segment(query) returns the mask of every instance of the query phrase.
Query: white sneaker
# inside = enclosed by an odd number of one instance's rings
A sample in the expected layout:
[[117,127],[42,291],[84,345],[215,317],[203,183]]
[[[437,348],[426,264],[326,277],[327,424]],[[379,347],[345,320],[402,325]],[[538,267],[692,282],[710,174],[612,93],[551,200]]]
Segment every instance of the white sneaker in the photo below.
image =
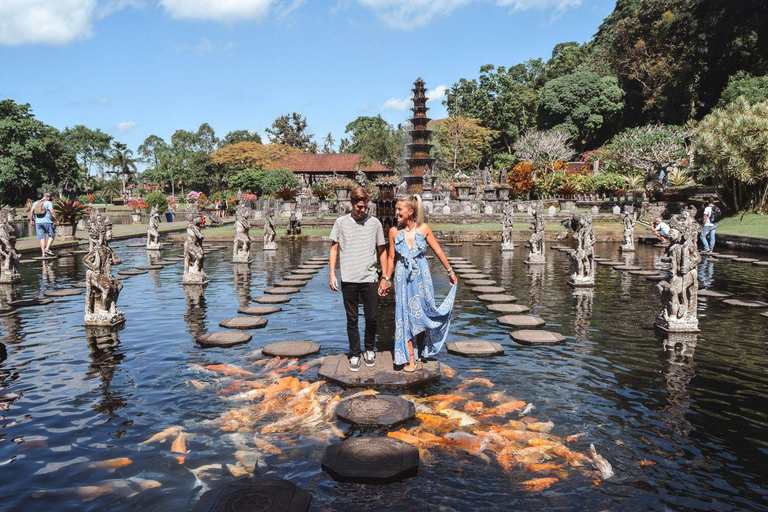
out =
[[349,359],[349,367],[350,371],[355,372],[359,371],[361,366],[360,361],[360,357],[353,357]]
[[363,359],[366,366],[371,367],[375,366],[375,353],[372,351],[366,351],[363,355]]

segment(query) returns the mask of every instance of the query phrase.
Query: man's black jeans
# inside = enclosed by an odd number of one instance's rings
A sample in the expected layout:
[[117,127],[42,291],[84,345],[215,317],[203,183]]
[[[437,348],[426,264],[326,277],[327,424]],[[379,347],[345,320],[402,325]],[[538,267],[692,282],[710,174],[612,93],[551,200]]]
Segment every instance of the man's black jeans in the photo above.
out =
[[375,346],[375,339],[377,327],[378,282],[365,283],[341,282],[341,288],[346,314],[350,357],[360,357],[361,353],[359,328],[358,327],[359,305],[362,300],[365,322],[365,332],[364,341],[365,351],[373,351]]

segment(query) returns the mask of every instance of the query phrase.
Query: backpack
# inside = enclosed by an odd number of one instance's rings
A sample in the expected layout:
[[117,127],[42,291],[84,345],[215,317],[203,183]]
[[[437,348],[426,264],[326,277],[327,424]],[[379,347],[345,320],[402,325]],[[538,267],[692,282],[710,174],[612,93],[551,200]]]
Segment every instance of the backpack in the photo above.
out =
[[721,219],[722,215],[721,211],[719,207],[715,205],[711,205],[711,215],[709,216],[709,220],[711,223],[715,223]]
[[35,203],[35,204],[33,208],[33,213],[38,217],[42,217],[46,215],[47,211],[45,207],[45,201],[41,200],[40,200]]

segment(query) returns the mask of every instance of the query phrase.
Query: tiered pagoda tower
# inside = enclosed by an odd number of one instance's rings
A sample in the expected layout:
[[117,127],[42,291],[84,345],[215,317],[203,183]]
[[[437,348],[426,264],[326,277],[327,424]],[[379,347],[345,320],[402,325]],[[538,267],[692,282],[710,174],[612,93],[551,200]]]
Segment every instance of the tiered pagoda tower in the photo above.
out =
[[430,120],[426,115],[429,109],[426,105],[427,100],[425,83],[422,78],[418,78],[414,83],[412,103],[413,116],[410,121],[413,128],[408,132],[412,138],[412,143],[408,145],[410,157],[406,160],[409,167],[409,176],[407,180],[410,190],[416,185],[423,185],[424,170],[428,164],[433,169],[435,159],[430,157],[431,150],[433,146],[430,142],[433,133],[427,126]]

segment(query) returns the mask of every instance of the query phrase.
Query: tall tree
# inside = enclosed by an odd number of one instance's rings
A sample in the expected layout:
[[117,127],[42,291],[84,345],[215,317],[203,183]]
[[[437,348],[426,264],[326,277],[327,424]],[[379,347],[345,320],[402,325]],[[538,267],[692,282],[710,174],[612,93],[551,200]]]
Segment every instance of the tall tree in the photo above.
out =
[[168,144],[160,137],[154,134],[147,137],[144,141],[138,148],[137,153],[145,164],[151,167],[157,168],[160,164],[160,157],[163,151],[164,151],[168,148]]
[[323,154],[329,154],[334,153],[334,149],[336,141],[333,138],[332,134],[329,132],[323,140]]
[[379,116],[374,117],[368,116],[360,116],[346,126],[345,133],[350,134],[350,143],[345,152],[360,154],[365,158],[382,164],[390,169],[394,169],[403,143],[403,134]]
[[213,163],[225,165],[233,174],[241,170],[248,169],[259,170],[272,167],[282,158],[286,156],[297,155],[301,153],[299,149],[283,144],[263,144],[252,142],[242,142],[225,146],[211,154]]
[[290,146],[305,152],[313,153],[317,153],[318,148],[317,143],[313,141],[314,134],[307,133],[307,123],[306,118],[295,112],[289,115],[283,115],[279,117],[272,123],[271,127],[265,130],[270,136],[271,142]]
[[262,139],[260,135],[255,132],[251,132],[247,130],[235,130],[228,133],[221,142],[220,147],[241,142],[251,142],[262,143]]
[[459,116],[436,120],[429,126],[434,129],[435,152],[436,156],[443,166],[453,174],[458,171],[470,171],[475,169],[480,165],[485,153],[490,149],[490,143],[493,138],[493,132],[480,125],[479,119],[467,118]]
[[62,130],[62,136],[67,145],[75,151],[79,163],[81,167],[89,175],[98,163],[102,163],[108,159],[112,141],[112,136],[105,133],[98,129],[94,130],[82,125],[77,125]]
[[133,151],[127,148],[126,144],[119,142],[115,142],[112,152],[110,162],[113,172],[122,184],[122,191],[123,197],[126,197],[126,184],[135,174],[137,170],[136,161],[133,155]]

